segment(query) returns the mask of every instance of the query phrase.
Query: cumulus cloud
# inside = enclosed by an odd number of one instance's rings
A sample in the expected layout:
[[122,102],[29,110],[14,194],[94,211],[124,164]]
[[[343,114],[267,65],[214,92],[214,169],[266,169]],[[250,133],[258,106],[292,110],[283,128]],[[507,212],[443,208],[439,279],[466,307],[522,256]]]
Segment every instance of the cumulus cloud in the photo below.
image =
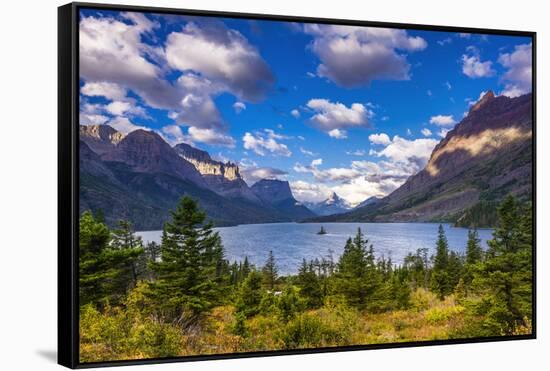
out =
[[80,92],[87,96],[99,96],[104,97],[110,100],[117,101],[122,101],[126,99],[127,93],[126,89],[123,88],[117,84],[108,82],[87,82],[81,87]]
[[180,32],[174,32],[168,35],[166,45],[166,58],[170,66],[182,71],[191,70],[199,72],[206,77],[220,82],[235,95],[246,101],[255,102],[261,100],[274,81],[274,77],[268,65],[262,58],[256,48],[250,44],[244,36],[236,30],[228,29],[220,22],[205,22],[200,25],[190,21]]
[[504,53],[500,55],[498,60],[500,64],[504,66],[507,70],[502,77],[501,80],[505,82],[505,87],[501,94],[510,97],[516,97],[530,92],[532,88],[532,43],[527,44],[516,45],[512,53]]
[[131,23],[128,23],[108,17],[96,18],[91,16],[82,18],[79,23],[79,59],[80,76],[87,83],[95,83],[102,84],[109,83],[118,85],[123,89],[130,89],[140,96],[149,105],[156,108],[176,108],[179,104],[179,95],[176,88],[162,78],[162,69],[151,61],[158,59],[154,49],[141,41],[142,34],[150,33],[158,25],[139,13],[123,13],[120,15]]
[[410,37],[405,30],[381,28],[314,24],[305,24],[304,31],[314,37],[311,48],[321,61],[317,68],[317,76],[325,77],[342,87],[354,87],[367,85],[374,80],[406,80],[410,78],[410,66],[403,52],[412,52],[425,49],[427,45],[426,41],[420,37]]
[[437,145],[438,141],[434,139],[426,139],[428,138],[409,140],[395,135],[390,144],[389,144],[383,149],[374,153],[379,157],[385,157],[397,163],[412,164],[419,170],[425,166],[435,146]]
[[336,139],[346,139],[347,137],[347,133],[345,130],[337,129],[333,129],[328,132],[328,134],[329,136]]
[[205,143],[213,145],[224,146],[232,148],[235,147],[235,140],[229,135],[224,134],[217,131],[213,129],[206,129],[198,128],[193,126],[188,128],[188,133],[191,140],[193,141]]
[[[80,76],[84,83],[80,93],[89,96],[102,96],[111,101],[106,107],[106,113],[121,117],[144,114],[143,108],[139,107],[135,99],[127,97],[130,91],[136,95],[149,107],[170,110],[169,117],[179,125],[189,127],[189,135],[200,141],[227,146],[234,146],[234,140],[227,134],[228,128],[212,97],[227,91],[243,100],[255,102],[261,99],[274,82],[272,73],[255,48],[237,31],[227,28],[219,21],[188,22],[182,30],[168,35],[165,46],[157,46],[144,42],[145,39],[154,39],[154,31],[159,25],[143,14],[129,12],[120,14],[119,18],[109,16],[97,17],[83,17],[80,21]],[[180,77],[174,82],[169,81],[167,75],[181,72]],[[236,111],[244,109],[243,103],[235,106]],[[86,123],[93,118],[83,117]]]
[[353,103],[349,107],[339,102],[332,102],[326,99],[310,99],[307,104],[307,108],[313,111],[314,115],[309,120],[313,126],[327,133],[332,137],[337,138],[342,138],[346,137],[346,133],[344,129],[356,127],[369,127],[369,119],[374,116],[374,112],[360,103]]
[[240,113],[242,111],[246,109],[246,105],[242,102],[238,102],[240,101],[233,103],[233,107],[236,113]]
[[253,134],[249,132],[246,132],[242,139],[244,148],[253,151],[260,156],[264,156],[268,153],[275,155],[289,157],[292,153],[285,144],[277,141],[277,139],[281,139],[284,137],[271,131],[273,130],[265,129],[266,133],[256,132]]
[[300,116],[300,111],[296,109],[294,109],[291,111],[291,115],[295,118],[298,119]]
[[163,127],[162,127],[159,134],[170,144],[173,146],[180,143],[184,143],[193,144],[193,142],[189,135],[184,134],[181,127],[177,125],[168,125]]
[[435,115],[437,116],[432,116],[429,121],[432,124],[434,124],[438,126],[451,126],[455,124],[456,122],[452,115]]
[[432,135],[432,134],[431,130],[427,128],[423,128],[421,131],[422,135],[425,135],[423,136],[428,137]]
[[381,134],[372,134],[368,136],[369,141],[373,144],[380,145],[387,145],[391,143],[391,141],[388,135],[384,133],[379,133]]
[[79,115],[79,121],[80,125],[98,125],[106,123],[109,119],[107,116],[99,114],[95,114],[85,113],[81,112]]
[[492,61],[481,61],[481,58],[477,49],[472,47],[467,48],[469,54],[462,54],[462,72],[467,76],[474,79],[478,78],[489,77],[494,76],[496,72],[492,67]]
[[293,196],[298,200],[304,202],[320,202],[326,200],[333,191],[327,186],[323,184],[313,183],[301,180],[296,181],[292,181],[289,183]]

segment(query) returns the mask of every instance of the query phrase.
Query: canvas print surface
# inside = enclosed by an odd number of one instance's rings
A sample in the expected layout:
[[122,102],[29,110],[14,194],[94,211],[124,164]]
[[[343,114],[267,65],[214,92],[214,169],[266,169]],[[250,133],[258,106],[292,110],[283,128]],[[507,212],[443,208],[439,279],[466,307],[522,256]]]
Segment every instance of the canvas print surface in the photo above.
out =
[[532,42],[530,37],[196,16],[81,8],[79,16],[80,141],[79,146],[79,360],[83,363],[171,357],[495,337],[532,334],[533,183]]

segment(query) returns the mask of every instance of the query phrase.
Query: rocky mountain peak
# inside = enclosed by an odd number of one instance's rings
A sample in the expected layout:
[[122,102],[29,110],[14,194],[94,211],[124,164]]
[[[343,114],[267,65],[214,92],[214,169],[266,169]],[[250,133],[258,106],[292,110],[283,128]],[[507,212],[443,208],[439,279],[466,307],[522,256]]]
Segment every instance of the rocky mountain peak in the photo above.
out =
[[180,143],[173,147],[176,153],[194,165],[197,170],[203,175],[220,176],[227,180],[231,181],[241,179],[238,166],[235,164],[229,162],[225,163],[213,160],[208,152],[196,148],[186,143]]
[[125,135],[117,131],[113,128],[111,126],[102,124],[103,125],[80,125],[79,132],[80,139],[87,144],[90,149],[99,155],[101,155],[112,150],[118,143],[124,139]]
[[204,186],[204,182],[201,176],[191,163],[182,158],[155,132],[141,129],[138,129],[125,136],[116,146],[113,150],[102,155],[102,159],[109,161],[121,162],[130,166],[136,171],[150,173],[160,173],[173,174],[192,181],[199,186]]
[[489,102],[495,99],[495,95],[493,91],[489,90],[476,103],[470,108],[470,112],[473,112],[478,110]]

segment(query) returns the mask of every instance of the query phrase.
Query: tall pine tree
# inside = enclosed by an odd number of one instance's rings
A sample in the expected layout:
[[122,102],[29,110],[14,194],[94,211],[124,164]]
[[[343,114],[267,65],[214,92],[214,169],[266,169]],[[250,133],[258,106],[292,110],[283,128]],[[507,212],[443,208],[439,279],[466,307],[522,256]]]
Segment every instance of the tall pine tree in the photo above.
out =
[[274,290],[278,275],[278,270],[276,264],[275,258],[273,253],[270,249],[268,257],[262,271],[264,283],[269,290]]
[[516,333],[518,329],[528,327],[532,316],[532,254],[533,246],[532,223],[532,209],[529,204],[522,211],[514,197],[508,196],[498,209],[499,224],[493,233],[493,237],[488,243],[489,247],[485,261],[475,278],[474,283],[490,296],[479,305],[478,312],[483,312],[485,317],[483,328],[492,335],[499,334],[511,335]]
[[449,249],[447,239],[442,225],[439,225],[438,232],[438,238],[436,244],[436,253],[433,259],[432,280],[431,285],[432,289],[441,299],[446,296],[452,293],[454,288],[449,271]]
[[158,278],[151,285],[151,293],[161,309],[163,316],[177,324],[184,327],[193,323],[199,319],[201,315],[208,312],[223,299],[222,290],[225,282],[224,271],[223,247],[218,233],[213,231],[211,223],[205,223],[206,215],[194,200],[188,197],[183,197],[177,205],[176,210],[171,213],[171,221],[165,223],[163,231],[161,247],[161,260],[150,265]]

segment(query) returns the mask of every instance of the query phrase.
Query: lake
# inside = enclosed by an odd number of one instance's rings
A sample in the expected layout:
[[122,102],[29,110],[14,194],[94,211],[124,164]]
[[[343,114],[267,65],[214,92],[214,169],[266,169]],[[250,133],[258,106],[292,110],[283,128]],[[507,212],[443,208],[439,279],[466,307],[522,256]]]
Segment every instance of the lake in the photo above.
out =
[[[306,224],[294,223],[274,223],[270,224],[254,224],[215,228],[219,233],[222,239],[227,259],[232,262],[242,260],[247,256],[250,261],[257,266],[262,267],[271,249],[274,253],[280,274],[296,273],[303,259],[308,260],[327,256],[332,249],[335,262],[343,251],[346,240],[355,235],[357,228],[361,228],[366,237],[373,245],[376,256],[391,257],[394,263],[401,264],[405,256],[410,252],[414,252],[419,248],[428,248],[431,254],[434,253],[439,223],[310,223]],[[464,252],[466,247],[468,229],[454,227],[449,224],[443,224],[450,248],[458,252]],[[162,231],[142,231],[135,233],[142,237],[145,242],[153,241],[160,242]],[[483,229],[478,231],[484,249],[488,248],[486,241],[492,238],[492,229]],[[322,226],[328,233],[324,235],[316,235]]]

